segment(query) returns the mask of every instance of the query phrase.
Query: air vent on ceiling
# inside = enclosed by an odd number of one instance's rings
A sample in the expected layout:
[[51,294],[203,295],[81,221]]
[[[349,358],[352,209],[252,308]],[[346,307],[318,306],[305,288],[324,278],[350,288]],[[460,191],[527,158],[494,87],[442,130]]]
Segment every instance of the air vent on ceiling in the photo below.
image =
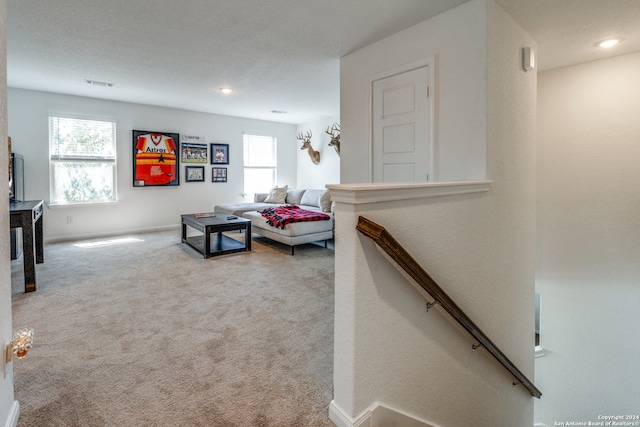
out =
[[91,80],[87,80],[89,79],[85,80],[87,83],[92,85],[104,87],[113,87],[114,85],[114,83]]

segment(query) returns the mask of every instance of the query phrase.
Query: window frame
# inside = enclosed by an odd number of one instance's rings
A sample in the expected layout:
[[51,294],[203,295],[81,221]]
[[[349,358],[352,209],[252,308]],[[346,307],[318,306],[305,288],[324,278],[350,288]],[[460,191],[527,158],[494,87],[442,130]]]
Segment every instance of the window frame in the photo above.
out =
[[[49,152],[49,205],[54,206],[88,205],[97,204],[114,203],[118,202],[117,187],[117,123],[116,119],[110,118],[70,115],[53,113],[48,113]],[[56,186],[58,179],[56,177],[56,165],[59,163],[74,163],[78,164],[97,163],[104,164],[110,166],[112,178],[111,198],[105,199],[96,199],[75,201],[64,198],[61,199],[56,196]],[[108,147],[113,151],[113,156],[105,155],[92,155],[84,153],[78,154],[61,154],[59,150],[59,139],[54,133],[54,129],[58,128],[59,124],[54,124],[53,120],[65,120],[81,122],[91,122],[108,123],[111,127],[111,142],[112,146]]]

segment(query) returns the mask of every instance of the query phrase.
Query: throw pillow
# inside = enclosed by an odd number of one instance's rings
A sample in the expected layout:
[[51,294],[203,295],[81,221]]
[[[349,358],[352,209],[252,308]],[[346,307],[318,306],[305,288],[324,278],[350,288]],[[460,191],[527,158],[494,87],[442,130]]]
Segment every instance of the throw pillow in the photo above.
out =
[[304,192],[305,194],[305,189],[288,189],[287,191],[286,202],[288,204],[297,205],[301,204],[301,202]]
[[286,185],[283,187],[274,187],[269,193],[267,197],[264,201],[264,203],[282,204],[286,203],[286,198],[288,186]]
[[320,198],[324,190],[309,189],[305,191],[302,197],[300,204],[309,206],[320,207]]
[[320,197],[319,203],[321,208],[323,212],[331,212],[331,204],[330,191],[326,188]]

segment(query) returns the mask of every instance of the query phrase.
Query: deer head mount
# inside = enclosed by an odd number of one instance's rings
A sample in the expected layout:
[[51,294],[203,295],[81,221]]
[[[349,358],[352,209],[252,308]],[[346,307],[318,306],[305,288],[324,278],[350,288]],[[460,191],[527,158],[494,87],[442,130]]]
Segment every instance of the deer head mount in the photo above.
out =
[[[331,126],[331,128],[327,127],[326,133],[331,136],[331,139],[328,145],[334,147],[339,156],[340,154],[340,126],[337,122],[335,124]],[[336,134],[337,131],[337,136]]]
[[304,143],[302,144],[301,150],[307,149],[309,155],[311,159],[314,164],[318,164],[320,161],[320,154],[318,151],[314,150],[311,144],[310,140],[312,136],[312,132],[308,131],[304,136],[301,131],[296,138]]

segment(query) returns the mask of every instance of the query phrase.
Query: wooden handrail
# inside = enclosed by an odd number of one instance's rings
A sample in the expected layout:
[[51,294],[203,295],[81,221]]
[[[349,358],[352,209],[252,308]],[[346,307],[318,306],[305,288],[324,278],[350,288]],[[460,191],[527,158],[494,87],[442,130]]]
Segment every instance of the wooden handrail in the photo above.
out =
[[371,239],[379,246],[407,273],[428,293],[435,299],[435,303],[439,304],[450,315],[468,332],[499,362],[521,383],[528,389],[532,396],[540,398],[542,394],[535,386],[500,350],[471,320],[429,275],[391,235],[385,228],[372,221],[360,216],[356,228],[360,232]]

